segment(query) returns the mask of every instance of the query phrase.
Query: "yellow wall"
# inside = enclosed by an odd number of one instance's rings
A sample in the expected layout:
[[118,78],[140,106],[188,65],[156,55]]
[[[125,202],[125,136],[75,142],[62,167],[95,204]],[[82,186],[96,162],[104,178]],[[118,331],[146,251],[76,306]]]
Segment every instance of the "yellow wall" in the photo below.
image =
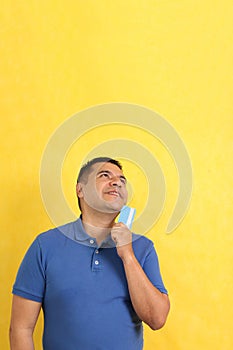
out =
[[[229,350],[233,348],[231,331],[232,315],[232,229],[230,212],[232,196],[232,107],[230,70],[232,63],[231,34],[232,10],[231,1],[190,0],[168,1],[122,1],[93,0],[81,1],[5,1],[1,3],[0,21],[1,25],[0,55],[1,113],[1,204],[0,301],[1,305],[0,322],[0,349],[8,349],[8,331],[12,286],[18,266],[27,247],[38,233],[51,227],[52,223],[46,213],[40,197],[39,172],[42,154],[50,136],[59,125],[76,112],[93,105],[111,102],[128,102],[146,106],[156,111],[170,122],[183,139],[191,158],[194,176],[194,186],[191,206],[182,224],[169,236],[164,233],[176,197],[177,177],[173,163],[159,143],[154,140],[151,146],[163,168],[167,184],[167,198],[164,211],[160,219],[148,236],[154,240],[160,259],[161,268],[166,285],[169,290],[172,307],[166,327],[157,332],[145,329],[145,350],[159,349],[174,350]],[[81,157],[77,154],[77,164],[70,164],[68,156],[63,175],[72,178],[67,170],[76,170]],[[35,335],[36,348],[41,350],[40,339],[42,324],[41,319]],[[67,196],[71,198],[71,184],[64,180]],[[88,136],[84,144],[82,156],[88,151]],[[145,134],[143,142],[150,143],[149,136]],[[92,134],[93,140],[99,141],[97,134]]]

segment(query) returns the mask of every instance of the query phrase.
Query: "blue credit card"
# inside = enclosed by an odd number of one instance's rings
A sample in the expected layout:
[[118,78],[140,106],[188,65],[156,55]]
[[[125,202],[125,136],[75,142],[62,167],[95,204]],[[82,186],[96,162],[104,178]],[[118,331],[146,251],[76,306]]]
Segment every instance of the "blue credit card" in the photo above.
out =
[[118,222],[122,222],[123,223],[130,229],[131,229],[134,218],[136,211],[136,210],[137,209],[126,206],[123,206],[123,207],[120,212],[119,219],[118,217]]

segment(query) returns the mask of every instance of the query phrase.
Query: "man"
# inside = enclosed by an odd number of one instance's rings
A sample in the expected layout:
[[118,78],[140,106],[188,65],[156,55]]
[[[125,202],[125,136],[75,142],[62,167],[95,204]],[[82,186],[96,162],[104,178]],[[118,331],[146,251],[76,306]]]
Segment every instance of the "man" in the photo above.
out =
[[113,159],[103,157],[94,159],[82,167],[79,174],[76,189],[81,215],[78,220],[42,234],[37,237],[27,252],[21,265],[13,289],[13,298],[10,334],[11,350],[33,350],[33,332],[41,307],[44,313],[44,323],[43,346],[44,350],[141,350],[143,346],[143,337],[142,320],[154,330],[161,328],[165,323],[169,310],[169,300],[160,274],[157,256],[151,241],[145,237],[132,234],[124,223],[115,223],[115,219],[127,201],[126,179],[119,162]]

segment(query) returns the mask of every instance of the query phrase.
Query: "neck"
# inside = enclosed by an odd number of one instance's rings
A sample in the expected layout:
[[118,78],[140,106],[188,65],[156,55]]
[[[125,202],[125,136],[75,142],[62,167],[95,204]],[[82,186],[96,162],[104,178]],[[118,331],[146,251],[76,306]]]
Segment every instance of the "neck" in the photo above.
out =
[[82,212],[82,220],[85,231],[92,237],[96,238],[97,243],[100,244],[110,233],[116,217],[119,213],[114,213],[108,214],[110,213],[95,212],[95,215],[90,215],[90,213],[87,214],[84,210],[84,212]]

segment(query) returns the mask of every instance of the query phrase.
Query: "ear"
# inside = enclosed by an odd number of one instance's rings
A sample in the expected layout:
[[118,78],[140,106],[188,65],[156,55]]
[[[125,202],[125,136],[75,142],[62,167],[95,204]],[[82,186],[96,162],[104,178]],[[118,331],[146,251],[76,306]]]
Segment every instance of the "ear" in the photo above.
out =
[[82,184],[81,183],[77,183],[76,187],[76,191],[77,197],[82,198],[83,198],[83,191]]

